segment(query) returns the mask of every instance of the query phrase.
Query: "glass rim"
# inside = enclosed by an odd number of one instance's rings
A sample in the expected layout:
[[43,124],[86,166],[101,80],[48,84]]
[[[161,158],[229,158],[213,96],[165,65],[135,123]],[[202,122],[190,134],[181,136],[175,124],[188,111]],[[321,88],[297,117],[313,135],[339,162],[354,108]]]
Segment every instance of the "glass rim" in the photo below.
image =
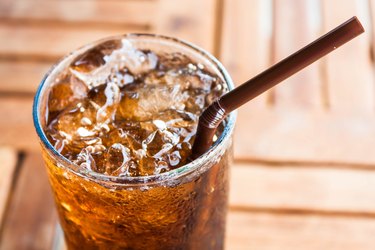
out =
[[57,151],[49,141],[41,125],[40,118],[40,112],[41,97],[47,87],[46,82],[49,77],[59,65],[79,51],[84,51],[90,48],[96,44],[115,39],[138,38],[158,39],[184,46],[193,51],[193,53],[198,53],[210,62],[222,75],[224,81],[227,86],[229,91],[235,87],[229,74],[221,63],[211,54],[205,50],[189,42],[179,39],[163,35],[147,33],[129,33],[120,35],[106,37],[87,44],[64,56],[53,65],[44,76],[35,94],[32,111],[34,126],[36,130],[39,140],[46,149],[49,154],[56,158],[57,165],[83,178],[88,178],[98,182],[111,182],[112,184],[131,185],[141,185],[157,183],[172,180],[189,174],[210,161],[210,159],[220,152],[220,146],[228,143],[233,132],[237,114],[236,111],[230,113],[227,118],[227,122],[221,135],[208,151],[196,159],[178,168],[159,174],[132,177],[128,176],[111,176],[87,170],[80,170],[76,170],[68,166],[75,166],[79,169],[79,166],[75,164]]

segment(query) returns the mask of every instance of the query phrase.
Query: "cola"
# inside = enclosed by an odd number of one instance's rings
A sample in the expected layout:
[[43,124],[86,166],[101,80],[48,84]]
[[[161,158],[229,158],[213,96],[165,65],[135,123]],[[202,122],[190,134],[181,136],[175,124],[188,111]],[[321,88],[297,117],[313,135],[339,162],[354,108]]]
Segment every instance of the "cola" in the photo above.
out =
[[[220,126],[214,139],[211,154],[191,162],[190,157],[199,116],[206,107],[228,90],[231,84],[220,65],[212,65],[217,62],[208,55],[202,56],[195,47],[166,38],[141,35],[118,37],[99,42],[70,55],[52,71],[42,85],[48,85],[36,101],[40,106],[41,127],[46,140],[42,142],[43,153],[68,249],[223,249],[228,189],[228,168],[231,157],[231,131],[234,121],[227,120]],[[48,143],[52,149],[43,145]]]

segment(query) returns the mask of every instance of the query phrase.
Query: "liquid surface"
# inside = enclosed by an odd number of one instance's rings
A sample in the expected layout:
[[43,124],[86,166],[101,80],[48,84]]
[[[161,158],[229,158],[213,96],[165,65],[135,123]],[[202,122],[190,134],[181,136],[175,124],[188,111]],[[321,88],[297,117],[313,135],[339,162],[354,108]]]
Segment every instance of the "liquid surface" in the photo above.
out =
[[199,116],[205,108],[226,91],[225,86],[219,77],[207,71],[204,66],[179,53],[157,53],[147,50],[137,50],[127,39],[103,43],[76,58],[71,64],[57,79],[49,94],[48,105],[48,120],[45,132],[49,140],[60,153],[83,169],[114,176],[144,176],[162,173],[185,165],[191,152]]

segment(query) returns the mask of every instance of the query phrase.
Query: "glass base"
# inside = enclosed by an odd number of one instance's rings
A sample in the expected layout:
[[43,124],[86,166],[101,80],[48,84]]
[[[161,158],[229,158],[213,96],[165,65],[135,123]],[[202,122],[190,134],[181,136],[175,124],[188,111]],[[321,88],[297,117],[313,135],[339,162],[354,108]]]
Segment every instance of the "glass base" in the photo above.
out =
[[53,241],[52,250],[67,250],[66,244],[65,243],[64,234],[62,229],[59,223],[57,223],[54,237]]

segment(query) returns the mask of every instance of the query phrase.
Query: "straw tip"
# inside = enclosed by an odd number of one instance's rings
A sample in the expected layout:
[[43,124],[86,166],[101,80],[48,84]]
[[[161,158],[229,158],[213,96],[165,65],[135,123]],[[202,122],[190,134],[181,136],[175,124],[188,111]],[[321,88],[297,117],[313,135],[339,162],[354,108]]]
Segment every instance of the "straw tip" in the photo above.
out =
[[365,30],[363,26],[357,16],[354,16],[347,21],[350,22],[355,23],[357,30],[358,33],[360,34],[365,32]]

